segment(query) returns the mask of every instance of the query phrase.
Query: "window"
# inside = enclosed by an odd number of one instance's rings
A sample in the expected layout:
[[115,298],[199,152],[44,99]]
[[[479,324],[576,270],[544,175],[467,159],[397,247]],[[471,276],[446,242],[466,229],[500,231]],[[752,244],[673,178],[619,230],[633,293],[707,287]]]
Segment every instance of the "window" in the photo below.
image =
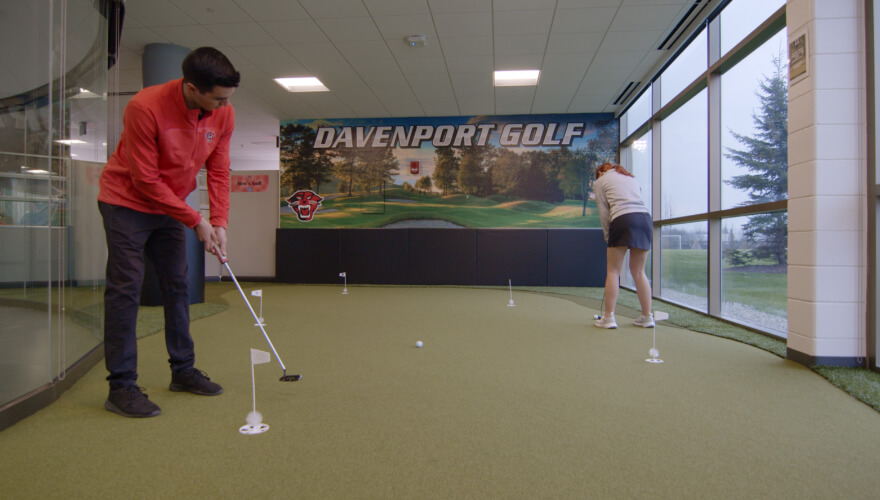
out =
[[708,62],[707,37],[704,29],[683,52],[665,69],[660,78],[661,98],[661,105],[664,106],[702,74],[706,71]]
[[774,212],[726,219],[722,219],[722,271],[721,275],[722,315],[746,323],[771,330],[778,335],[785,336],[787,331],[787,212]]
[[704,221],[684,224],[668,225],[661,228],[661,284],[660,297],[672,301],[688,305],[698,310],[707,311],[708,301],[708,224]]
[[727,5],[721,13],[720,18],[721,31],[720,35],[721,53],[725,54],[781,7],[785,5],[785,0],[736,0]]
[[627,128],[625,132],[627,137],[637,130],[637,129],[652,117],[652,90],[650,85],[645,92],[634,102],[627,112]]
[[705,89],[660,123],[662,130],[661,139],[661,219],[667,219],[707,212],[708,207],[708,135],[707,126],[708,118],[707,99],[708,93]]
[[722,189],[721,196],[721,208],[726,209],[751,204],[787,199],[787,66],[787,38],[784,30],[778,33],[721,76]]

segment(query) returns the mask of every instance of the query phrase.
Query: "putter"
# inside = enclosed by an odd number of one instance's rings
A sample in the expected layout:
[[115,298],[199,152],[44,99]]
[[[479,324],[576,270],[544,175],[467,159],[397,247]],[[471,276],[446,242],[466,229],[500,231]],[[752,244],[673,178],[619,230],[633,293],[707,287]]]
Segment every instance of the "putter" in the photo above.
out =
[[235,284],[243,299],[263,334],[276,359],[283,370],[283,374],[280,380],[285,382],[301,380],[302,376],[298,374],[286,375],[286,368],[279,356],[276,350],[257,315],[248,300],[240,285],[228,264],[228,258],[220,253],[219,249],[215,244],[213,247],[217,253],[218,260],[224,265],[231,278]]

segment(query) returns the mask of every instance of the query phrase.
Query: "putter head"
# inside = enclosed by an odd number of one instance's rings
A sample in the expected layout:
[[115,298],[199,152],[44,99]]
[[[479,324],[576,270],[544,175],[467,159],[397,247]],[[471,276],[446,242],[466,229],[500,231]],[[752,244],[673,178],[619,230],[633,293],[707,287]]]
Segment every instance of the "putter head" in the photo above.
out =
[[285,373],[280,379],[280,381],[284,381],[286,382],[293,381],[297,381],[301,380],[302,376],[298,374],[294,374],[288,375]]

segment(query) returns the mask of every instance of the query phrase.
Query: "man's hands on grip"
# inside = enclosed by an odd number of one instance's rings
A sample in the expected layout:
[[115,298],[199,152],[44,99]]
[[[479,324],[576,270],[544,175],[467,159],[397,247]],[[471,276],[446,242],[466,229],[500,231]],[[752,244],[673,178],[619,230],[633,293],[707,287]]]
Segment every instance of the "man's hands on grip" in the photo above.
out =
[[207,220],[203,219],[193,228],[199,240],[205,244],[206,251],[218,256],[226,256],[226,251],[227,236],[225,228],[219,226],[213,227]]

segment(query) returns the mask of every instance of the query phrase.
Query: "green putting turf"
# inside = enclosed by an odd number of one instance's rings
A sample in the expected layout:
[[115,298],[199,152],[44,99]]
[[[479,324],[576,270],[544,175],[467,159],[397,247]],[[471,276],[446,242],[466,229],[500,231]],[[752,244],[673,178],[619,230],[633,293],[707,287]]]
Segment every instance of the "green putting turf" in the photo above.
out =
[[807,368],[746,344],[661,324],[656,331],[662,365],[646,364],[653,331],[634,327],[621,309],[616,331],[589,327],[596,309],[561,296],[513,290],[516,307],[507,307],[508,290],[489,289],[350,286],[348,296],[335,286],[261,285],[266,329],[289,371],[305,376],[300,382],[281,382],[277,362],[255,366],[257,408],[270,428],[264,435],[244,436],[238,432],[252,406],[250,347],[270,351],[237,292],[230,284],[217,284],[211,293],[229,304],[228,310],[192,323],[198,365],[226,389],[217,398],[170,392],[164,338],[156,334],[140,340],[140,381],[164,413],[153,419],[125,419],[103,409],[106,387],[103,365],[96,366],[54,404],[0,433],[4,495],[13,498],[107,497],[180,498],[776,498],[870,498],[879,490],[880,415]]

